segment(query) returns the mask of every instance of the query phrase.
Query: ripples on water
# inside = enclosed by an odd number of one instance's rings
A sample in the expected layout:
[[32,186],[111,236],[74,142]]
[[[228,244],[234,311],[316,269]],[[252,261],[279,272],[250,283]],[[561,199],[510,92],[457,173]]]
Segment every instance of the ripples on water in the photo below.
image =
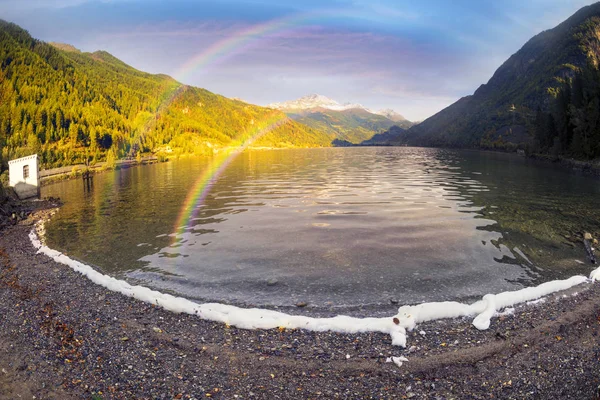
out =
[[[317,309],[352,312],[359,308],[387,309],[392,298],[402,303],[469,298],[590,270],[575,260],[585,261],[584,254],[564,238],[583,225],[588,229],[598,228],[594,199],[598,194],[598,182],[549,169],[517,157],[500,154],[413,148],[344,148],[245,152],[234,160],[214,184],[203,204],[199,204],[196,216],[179,234],[175,225],[190,186],[210,164],[210,159],[190,159],[97,175],[92,191],[84,191],[80,181],[64,182],[44,188],[43,195],[62,197],[66,205],[48,226],[48,244],[116,276],[195,299],[230,302],[244,305],[287,306],[306,301]],[[561,261],[560,265],[549,263],[549,259]]]

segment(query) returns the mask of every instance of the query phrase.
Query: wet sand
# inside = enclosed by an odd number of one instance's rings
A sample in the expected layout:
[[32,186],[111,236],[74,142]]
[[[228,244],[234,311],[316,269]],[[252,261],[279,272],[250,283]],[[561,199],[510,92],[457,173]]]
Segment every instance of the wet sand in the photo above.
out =
[[[494,318],[488,331],[477,331],[469,319],[443,320],[421,324],[409,334],[407,349],[390,345],[390,336],[374,333],[351,335],[328,332],[318,333],[299,330],[243,330],[188,315],[170,313],[154,306],[114,293],[94,284],[69,268],[35,252],[28,236],[36,219],[48,217],[50,202],[36,202],[39,210],[18,224],[0,229],[0,399],[34,398],[39,399],[150,399],[251,398],[274,399],[350,398],[477,399],[593,399],[600,381],[600,287],[589,283],[548,297],[542,304],[517,306],[514,314]],[[391,356],[403,356],[409,359],[400,367],[384,361]]]

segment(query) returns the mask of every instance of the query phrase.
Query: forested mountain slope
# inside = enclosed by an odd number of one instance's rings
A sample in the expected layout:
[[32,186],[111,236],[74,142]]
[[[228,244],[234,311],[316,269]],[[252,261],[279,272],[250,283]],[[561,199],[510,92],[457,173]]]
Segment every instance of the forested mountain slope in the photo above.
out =
[[375,135],[383,132],[395,125],[395,122],[384,116],[371,113],[362,109],[356,108],[338,111],[321,108],[308,110],[288,111],[287,115],[293,119],[303,124],[336,137],[336,139],[349,142],[354,144],[358,144],[373,137]]
[[268,132],[253,144],[257,146],[328,146],[334,138],[293,121],[281,112],[226,98],[203,89],[183,85],[166,75],[153,75],[136,70],[106,52],[83,53],[68,45],[52,45],[35,39],[17,25],[0,20],[0,132],[1,164],[5,168],[9,159],[35,152],[39,154],[43,167],[52,167],[82,162],[87,157],[99,161],[105,159],[109,152],[113,158],[133,155],[140,151],[159,151],[168,146],[179,152],[207,153],[216,147],[238,146],[261,132]]
[[539,113],[554,113],[557,97],[566,85],[589,64],[597,69],[600,52],[600,2],[583,8],[555,28],[541,33],[532,38],[516,53],[509,58],[494,74],[487,84],[481,86],[473,95],[465,97],[414,127],[394,142],[398,144],[459,147],[508,148],[536,146],[535,132],[539,123]]

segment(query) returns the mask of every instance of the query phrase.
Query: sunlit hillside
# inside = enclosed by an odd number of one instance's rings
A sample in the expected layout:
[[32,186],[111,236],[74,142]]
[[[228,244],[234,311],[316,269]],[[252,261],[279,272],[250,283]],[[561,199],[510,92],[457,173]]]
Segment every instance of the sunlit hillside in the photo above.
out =
[[175,153],[208,153],[219,147],[242,145],[250,140],[254,146],[285,147],[328,146],[334,138],[288,119],[284,113],[226,98],[203,89],[184,85],[165,75],[153,75],[139,71],[105,52],[84,53],[68,45],[52,45],[35,39],[17,25],[1,21],[0,26],[0,143],[3,167],[9,159],[36,152],[40,155],[43,168],[82,163],[86,157],[92,162],[106,159],[108,152],[113,157],[135,156],[139,152],[158,152],[165,150]]

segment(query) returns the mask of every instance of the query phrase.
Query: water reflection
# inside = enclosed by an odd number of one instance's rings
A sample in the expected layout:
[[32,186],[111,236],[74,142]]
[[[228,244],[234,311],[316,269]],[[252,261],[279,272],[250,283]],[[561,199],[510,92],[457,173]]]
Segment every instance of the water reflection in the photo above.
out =
[[67,203],[48,227],[48,244],[120,277],[201,300],[217,300],[242,304],[288,306],[303,301],[322,308],[359,306],[383,308],[392,298],[404,302],[466,298],[520,287],[525,284],[588,269],[575,261],[580,256],[575,246],[561,246],[566,232],[582,226],[589,230],[599,229],[592,199],[598,194],[597,182],[531,163],[520,158],[496,154],[413,148],[343,148],[302,150],[252,151],[241,154],[214,184],[192,220],[182,227],[173,227],[191,184],[209,165],[209,160],[189,159],[95,176],[93,190],[83,192],[76,182],[64,182],[45,188],[43,194],[62,197]]

